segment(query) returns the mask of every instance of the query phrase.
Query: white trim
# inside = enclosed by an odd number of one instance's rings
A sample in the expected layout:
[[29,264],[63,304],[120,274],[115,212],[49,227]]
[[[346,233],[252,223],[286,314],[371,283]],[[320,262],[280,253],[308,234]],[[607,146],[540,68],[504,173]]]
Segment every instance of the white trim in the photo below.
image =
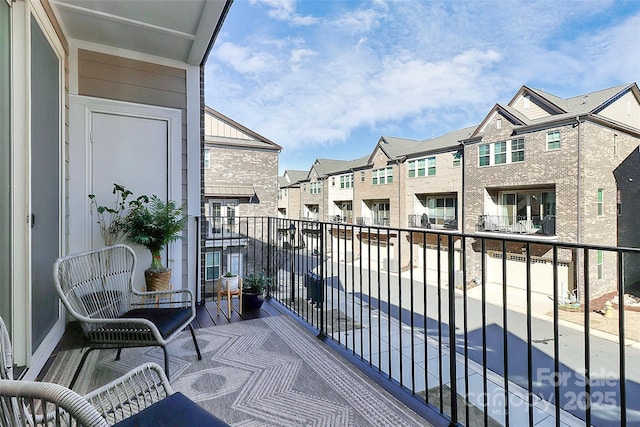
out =
[[[202,111],[200,104],[200,66],[190,66],[186,72],[186,85],[187,103],[186,116],[187,130],[186,134],[187,142],[186,164],[187,170],[187,195],[188,213],[193,218],[201,216],[201,175],[202,171],[200,162],[201,146],[200,120]],[[202,275],[200,264],[199,230],[195,220],[190,220],[187,229],[188,234],[187,245],[187,269],[186,273],[188,288],[194,293],[196,300],[199,300]]]
[[27,365],[29,358],[27,354],[31,342],[29,331],[30,305],[28,303],[28,290],[24,283],[30,283],[29,227],[26,221],[30,211],[28,190],[29,176],[29,154],[28,145],[23,141],[29,141],[30,136],[29,119],[29,60],[28,47],[30,43],[29,28],[30,15],[26,3],[20,2],[13,4],[11,16],[12,37],[11,68],[11,109],[12,113],[11,124],[11,158],[12,170],[11,174],[12,190],[11,194],[12,218],[11,284],[12,288],[12,339],[14,354],[14,363],[18,365]]
[[33,1],[11,3],[11,43],[12,47],[11,68],[11,106],[12,186],[11,205],[13,214],[12,223],[12,275],[11,279],[12,295],[12,332],[14,351],[14,360],[16,364],[31,367],[30,372],[37,374],[37,366],[43,365],[60,338],[64,328],[64,318],[63,311],[59,310],[58,320],[37,349],[32,349],[31,268],[31,230],[29,221],[31,210],[31,86],[30,75],[31,16],[35,20],[58,59],[59,130],[58,141],[59,165],[58,185],[60,194],[59,217],[58,253],[63,250],[65,232],[64,185],[65,100],[64,91],[64,49],[41,3]]
[[[91,237],[90,204],[87,196],[90,192],[91,160],[90,138],[91,116],[95,113],[113,114],[165,121],[169,139],[167,181],[169,199],[179,201],[183,198],[181,194],[182,180],[182,169],[181,158],[182,142],[181,133],[182,125],[181,110],[77,95],[69,95],[70,122],[74,125],[70,127],[69,144],[69,162],[74,165],[69,171],[69,210],[78,214],[69,217],[69,252],[74,253],[89,250],[91,246]],[[174,272],[173,277],[182,277],[182,242],[170,244],[168,250],[168,265]],[[184,284],[173,284],[176,289],[182,288]]]

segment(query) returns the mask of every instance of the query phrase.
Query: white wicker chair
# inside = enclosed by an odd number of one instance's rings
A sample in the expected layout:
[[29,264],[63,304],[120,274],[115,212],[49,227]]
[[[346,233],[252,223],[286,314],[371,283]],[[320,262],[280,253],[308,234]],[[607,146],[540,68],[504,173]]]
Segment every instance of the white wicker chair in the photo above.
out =
[[4,322],[0,317],[0,425],[8,427],[29,426],[89,426],[104,427],[118,423],[174,393],[161,367],[153,363],[142,365],[116,380],[90,393],[84,397],[69,389],[60,385],[51,383],[14,380],[12,373],[12,348]]
[[90,347],[84,354],[69,387],[73,388],[88,354],[95,349],[118,349],[116,360],[120,357],[120,349],[131,347],[160,346],[164,352],[165,373],[169,378],[169,362],[166,345],[176,337],[185,328],[189,326],[199,361],[202,357],[191,322],[195,316],[195,304],[192,294],[189,290],[172,290],[153,292],[138,292],[133,287],[133,278],[136,262],[135,252],[127,245],[114,245],[108,247],[59,258],[55,263],[53,268],[55,286],[61,300],[70,314],[78,320]]

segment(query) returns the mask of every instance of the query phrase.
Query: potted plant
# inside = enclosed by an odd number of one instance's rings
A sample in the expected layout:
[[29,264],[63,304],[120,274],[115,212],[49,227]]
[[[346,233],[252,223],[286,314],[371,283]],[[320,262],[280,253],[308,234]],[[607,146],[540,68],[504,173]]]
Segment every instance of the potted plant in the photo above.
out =
[[226,274],[221,277],[221,281],[222,289],[226,291],[226,290],[233,291],[237,290],[239,286],[239,276],[231,272],[227,272]]
[[125,233],[124,227],[125,211],[127,207],[126,199],[133,193],[121,185],[114,183],[112,192],[115,196],[113,207],[101,205],[98,205],[94,194],[89,194],[91,210],[95,209],[97,217],[97,222],[100,228],[100,232],[106,246],[114,245]]
[[161,251],[170,243],[182,238],[182,231],[188,222],[188,216],[184,212],[184,206],[179,206],[173,201],[164,201],[155,195],[151,197],[140,196],[129,204],[131,209],[123,221],[123,225],[127,240],[131,243],[143,246],[151,252],[152,260],[150,268],[145,271],[145,278],[148,291],[168,289],[168,285],[171,275],[171,270],[162,265]]
[[262,306],[264,299],[264,293],[268,286],[271,286],[272,279],[268,277],[262,272],[259,274],[251,273],[243,278],[243,311],[252,311],[257,310]]

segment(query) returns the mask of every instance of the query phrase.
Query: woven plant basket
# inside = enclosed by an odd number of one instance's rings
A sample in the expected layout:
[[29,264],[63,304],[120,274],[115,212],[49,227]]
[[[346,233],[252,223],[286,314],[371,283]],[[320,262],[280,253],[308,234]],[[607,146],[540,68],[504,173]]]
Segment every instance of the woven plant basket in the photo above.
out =
[[145,275],[146,287],[147,291],[155,291],[168,290],[171,276],[171,270],[169,269],[165,271],[158,271],[146,270]]

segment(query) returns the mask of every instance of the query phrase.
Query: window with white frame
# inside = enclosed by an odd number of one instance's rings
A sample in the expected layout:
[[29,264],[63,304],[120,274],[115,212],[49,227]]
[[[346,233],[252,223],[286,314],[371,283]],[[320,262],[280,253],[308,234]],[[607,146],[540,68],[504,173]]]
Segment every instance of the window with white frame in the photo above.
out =
[[230,272],[235,275],[242,276],[243,272],[242,271],[242,253],[229,253],[227,256],[227,268],[226,272]]
[[365,182],[366,178],[365,180],[365,173],[366,172],[362,171],[360,173],[360,182]]
[[387,184],[393,182],[393,167],[388,167],[386,168],[378,169],[372,171],[372,181],[373,185]]
[[480,144],[478,152],[478,162],[479,166],[486,166],[524,162],[525,158],[524,143],[524,137],[510,140],[484,144]]
[[524,148],[524,138],[518,138],[520,139],[511,140],[511,162],[514,163],[519,162],[523,162],[525,157]]
[[310,192],[312,194],[320,194],[322,191],[322,183],[321,181],[317,181],[315,182],[311,182],[309,186]]
[[552,132],[548,132],[546,136],[547,148],[549,150],[553,150],[560,149],[561,144],[560,139],[560,132],[558,131],[554,131]]
[[220,276],[220,268],[221,254],[218,250],[213,252],[207,252],[205,255],[205,280],[210,281],[218,279]]
[[453,154],[453,160],[452,165],[453,167],[457,167],[461,166],[461,158],[462,156],[460,152],[457,152]]
[[436,157],[428,157],[430,158],[425,158],[413,160],[408,162],[408,175],[410,178],[415,177],[432,176],[436,174]]
[[205,149],[204,154],[204,166],[203,164],[204,169],[209,169],[210,167],[210,151],[209,149]]
[[353,186],[353,174],[347,174],[345,175],[341,175],[340,178],[340,187],[341,189],[345,189],[352,188]]

